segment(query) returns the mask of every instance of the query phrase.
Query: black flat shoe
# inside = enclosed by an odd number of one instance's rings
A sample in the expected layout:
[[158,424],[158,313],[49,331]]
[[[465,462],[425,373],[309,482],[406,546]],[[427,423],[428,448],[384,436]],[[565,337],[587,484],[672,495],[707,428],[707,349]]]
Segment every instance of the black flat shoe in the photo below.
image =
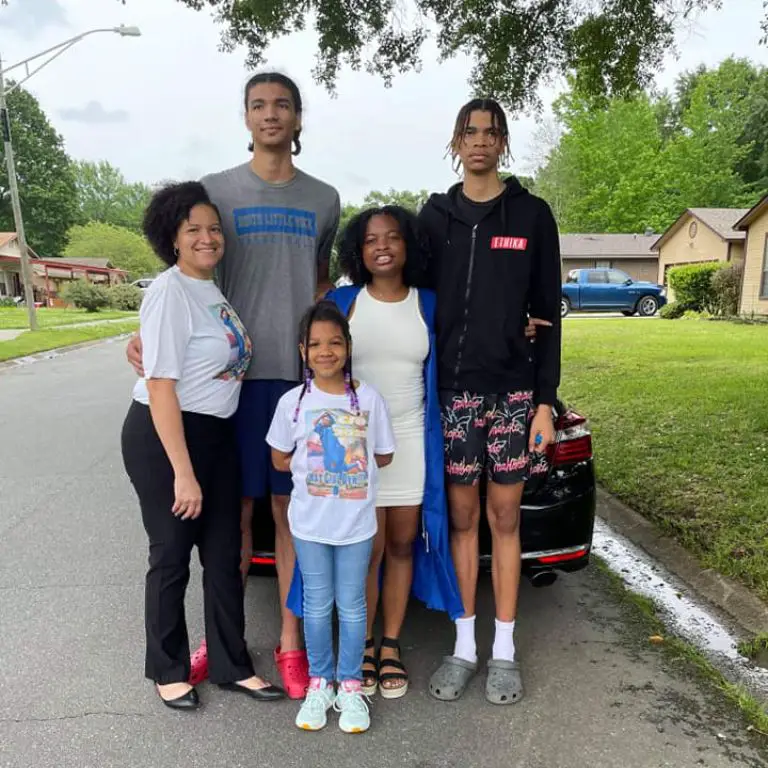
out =
[[285,691],[281,688],[271,684],[259,689],[252,689],[237,683],[218,684],[221,689],[240,693],[258,701],[270,701],[285,698]]
[[162,697],[158,690],[158,695],[164,705],[172,709],[179,710],[197,710],[200,706],[200,700],[197,692],[195,688],[193,688],[181,696],[176,698],[167,700]]

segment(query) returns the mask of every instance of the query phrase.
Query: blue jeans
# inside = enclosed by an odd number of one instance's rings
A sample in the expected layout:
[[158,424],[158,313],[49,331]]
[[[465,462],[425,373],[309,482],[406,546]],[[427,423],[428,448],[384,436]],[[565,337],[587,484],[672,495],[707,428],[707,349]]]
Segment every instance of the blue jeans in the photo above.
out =
[[[305,639],[311,677],[321,677],[327,680],[360,680],[366,633],[366,581],[373,545],[373,538],[358,543],[338,546],[302,540],[294,537],[294,546],[303,581],[303,606]],[[335,602],[339,621],[339,642],[338,665],[336,671],[333,644],[332,617]]]

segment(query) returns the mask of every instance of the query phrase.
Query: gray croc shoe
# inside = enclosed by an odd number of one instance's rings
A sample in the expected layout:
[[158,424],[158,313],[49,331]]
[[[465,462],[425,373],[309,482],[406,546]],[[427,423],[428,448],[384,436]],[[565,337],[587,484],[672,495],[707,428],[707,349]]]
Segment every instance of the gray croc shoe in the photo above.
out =
[[524,697],[524,692],[521,675],[520,665],[518,661],[511,662],[504,660],[489,660],[488,665],[488,674],[485,693],[488,701],[493,704],[505,705],[518,703]]
[[445,656],[441,665],[431,677],[429,687],[431,695],[437,699],[444,701],[453,701],[458,699],[463,693],[471,679],[477,671],[477,662],[473,663],[454,656]]

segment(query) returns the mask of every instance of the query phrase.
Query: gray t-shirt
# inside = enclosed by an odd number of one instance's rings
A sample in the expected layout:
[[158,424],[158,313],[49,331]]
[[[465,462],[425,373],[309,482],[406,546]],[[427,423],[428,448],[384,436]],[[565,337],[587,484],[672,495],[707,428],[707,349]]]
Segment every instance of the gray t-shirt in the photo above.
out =
[[217,281],[224,295],[239,316],[253,342],[253,358],[245,379],[279,379],[294,381],[299,380],[298,326],[302,315],[314,300],[318,264],[329,260],[339,222],[340,200],[338,192],[331,186],[299,170],[291,181],[279,184],[270,184],[254,174],[248,162],[237,167],[204,177],[201,181],[220,211],[226,243],[225,255],[218,268]]

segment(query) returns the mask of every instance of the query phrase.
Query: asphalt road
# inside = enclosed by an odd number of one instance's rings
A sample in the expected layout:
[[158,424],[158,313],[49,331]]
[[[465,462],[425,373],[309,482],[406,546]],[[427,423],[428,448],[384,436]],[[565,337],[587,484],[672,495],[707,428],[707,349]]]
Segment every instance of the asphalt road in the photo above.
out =
[[[467,766],[546,768],[627,768],[763,766],[768,760],[737,714],[697,683],[685,668],[669,663],[647,640],[647,633],[596,568],[562,579],[549,589],[523,588],[518,639],[528,697],[515,707],[494,707],[485,702],[479,677],[459,703],[434,702],[426,691],[427,678],[443,653],[450,652],[451,628],[445,619],[413,605],[404,638],[405,658],[412,675],[412,691],[400,702],[374,700],[372,731],[355,739],[339,732],[333,719],[324,733],[308,734],[293,728],[296,703],[258,704],[203,684],[204,710],[193,714],[173,713],[163,707],[142,675],[144,538],[136,505],[121,466],[118,437],[132,382],[119,342],[76,351],[53,360],[0,372],[0,762],[1,768],[198,768],[272,766],[457,768]],[[270,655],[277,637],[275,586],[271,579],[252,578],[247,593],[248,641],[261,672],[274,676]],[[489,583],[483,581],[479,624],[481,649],[490,649],[492,618]],[[194,641],[203,627],[197,565],[188,601],[188,620]]]

